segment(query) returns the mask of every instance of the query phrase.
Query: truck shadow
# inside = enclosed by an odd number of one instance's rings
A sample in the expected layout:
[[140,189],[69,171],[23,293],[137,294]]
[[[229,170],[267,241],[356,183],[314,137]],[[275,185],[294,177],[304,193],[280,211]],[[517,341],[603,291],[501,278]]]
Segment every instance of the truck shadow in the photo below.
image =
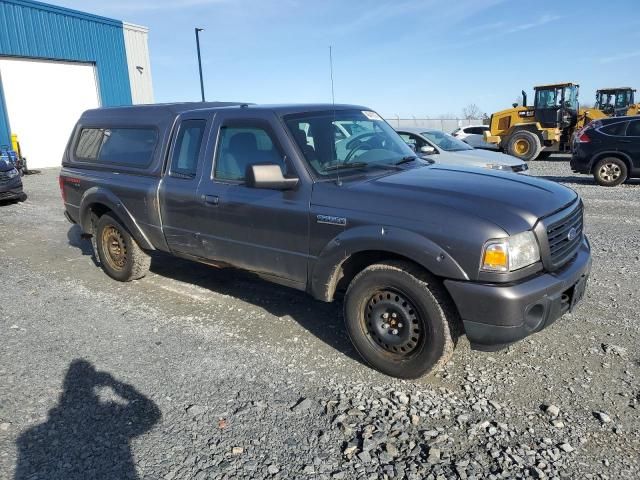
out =
[[260,278],[254,274],[230,268],[226,269],[219,269],[160,253],[153,253],[151,271],[157,275],[195,285],[221,294],[230,296],[264,309],[275,317],[289,316],[317,338],[343,354],[361,363],[362,360],[353,347],[344,327],[341,301],[327,303],[315,300],[304,292],[274,284]]
[[97,265],[94,255],[93,248],[90,240],[84,239],[81,237],[82,231],[81,227],[75,223],[67,232],[67,236],[69,244],[70,245],[77,248],[81,251],[83,255],[92,257],[93,262]]
[[47,421],[23,432],[17,440],[18,457],[14,480],[23,480],[39,478],[55,480],[94,479],[125,479],[134,480],[138,478],[131,450],[131,441],[136,437],[150,430],[161,418],[161,411],[154,402],[140,393],[132,386],[115,379],[111,374],[98,370],[86,360],[76,359],[70,365],[64,378],[63,389],[56,406],[49,411]]

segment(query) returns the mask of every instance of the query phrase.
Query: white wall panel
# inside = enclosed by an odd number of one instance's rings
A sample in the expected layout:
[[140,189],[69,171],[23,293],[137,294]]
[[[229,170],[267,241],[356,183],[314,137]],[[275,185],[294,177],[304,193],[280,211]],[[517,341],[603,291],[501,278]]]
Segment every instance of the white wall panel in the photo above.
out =
[[154,103],[151,70],[148,45],[148,28],[139,26],[125,22],[123,24],[125,44],[133,104],[145,104]]
[[94,64],[0,57],[0,78],[2,82],[11,132],[18,135],[23,154],[28,160],[28,168],[39,168],[60,166],[63,153],[72,130],[83,111],[101,106]]

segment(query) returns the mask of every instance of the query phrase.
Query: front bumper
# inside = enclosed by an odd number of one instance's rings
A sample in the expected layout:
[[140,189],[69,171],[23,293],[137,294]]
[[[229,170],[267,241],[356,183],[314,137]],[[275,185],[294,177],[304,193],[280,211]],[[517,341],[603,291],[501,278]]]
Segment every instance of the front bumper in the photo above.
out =
[[582,298],[591,266],[591,258],[590,247],[586,238],[574,259],[558,271],[551,273],[545,273],[520,283],[503,286],[496,284],[486,284],[448,280],[444,282],[457,307],[463,322],[466,334],[473,348],[481,350],[497,350],[539,331],[550,325],[574,307]]
[[0,201],[5,200],[9,200],[21,198],[24,194],[23,189],[23,185],[20,176],[18,176],[4,182],[0,182]]

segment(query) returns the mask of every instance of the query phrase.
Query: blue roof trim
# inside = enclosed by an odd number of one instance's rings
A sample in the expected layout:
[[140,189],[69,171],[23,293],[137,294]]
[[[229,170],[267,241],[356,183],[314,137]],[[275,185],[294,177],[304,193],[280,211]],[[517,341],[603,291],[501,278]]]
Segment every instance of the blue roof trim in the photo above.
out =
[[82,19],[106,24],[110,24],[114,26],[122,26],[122,21],[109,18],[59,6],[53,5],[31,0],[1,0],[0,3],[10,3],[29,8],[34,8],[40,10],[49,11],[67,16],[71,16]]

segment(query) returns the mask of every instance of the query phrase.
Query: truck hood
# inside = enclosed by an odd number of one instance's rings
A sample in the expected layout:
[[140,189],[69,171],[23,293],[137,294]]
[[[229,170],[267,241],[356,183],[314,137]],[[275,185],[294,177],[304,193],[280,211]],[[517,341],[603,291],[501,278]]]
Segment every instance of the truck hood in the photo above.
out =
[[510,235],[532,228],[539,219],[547,216],[567,206],[576,200],[577,194],[572,190],[554,182],[515,174],[462,167],[451,167],[435,165],[407,170],[371,180],[350,184],[347,188],[362,198],[368,197],[361,203],[369,208],[379,208],[390,215],[394,209],[397,216],[411,218],[421,217],[421,212],[437,209],[463,213],[479,218],[483,218],[500,227]]
[[14,166],[11,162],[4,159],[0,159],[0,172],[4,172],[12,170],[14,167]]

